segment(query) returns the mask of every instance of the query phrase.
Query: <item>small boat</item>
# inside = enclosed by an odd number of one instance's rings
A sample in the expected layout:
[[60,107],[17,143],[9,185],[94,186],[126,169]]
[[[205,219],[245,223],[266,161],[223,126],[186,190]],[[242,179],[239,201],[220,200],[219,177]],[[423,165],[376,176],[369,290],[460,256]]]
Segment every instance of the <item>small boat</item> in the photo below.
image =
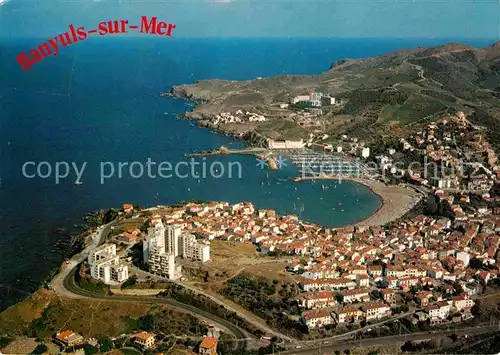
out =
[[78,180],[74,183],[77,185],[81,185],[82,183],[82,182]]
[[265,182],[261,181],[261,185],[264,185],[264,183]]
[[200,179],[198,179],[197,182],[200,183]]
[[187,191],[190,191],[190,188],[188,186]]

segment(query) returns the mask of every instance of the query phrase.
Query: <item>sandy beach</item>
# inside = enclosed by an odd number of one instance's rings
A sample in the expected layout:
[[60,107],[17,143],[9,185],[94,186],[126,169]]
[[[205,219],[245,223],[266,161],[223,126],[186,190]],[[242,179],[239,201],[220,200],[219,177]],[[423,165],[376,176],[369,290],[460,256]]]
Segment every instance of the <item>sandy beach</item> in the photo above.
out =
[[[356,182],[364,185],[368,187],[381,198],[382,204],[373,215],[366,219],[353,224],[351,226],[378,226],[386,224],[401,217],[413,208],[420,200],[424,195],[410,187],[403,186],[387,185],[382,182],[378,181],[360,178],[347,178],[343,177],[341,180],[347,180]],[[298,177],[294,181],[315,180],[340,180],[339,177],[327,176],[321,177],[317,176],[315,177]]]

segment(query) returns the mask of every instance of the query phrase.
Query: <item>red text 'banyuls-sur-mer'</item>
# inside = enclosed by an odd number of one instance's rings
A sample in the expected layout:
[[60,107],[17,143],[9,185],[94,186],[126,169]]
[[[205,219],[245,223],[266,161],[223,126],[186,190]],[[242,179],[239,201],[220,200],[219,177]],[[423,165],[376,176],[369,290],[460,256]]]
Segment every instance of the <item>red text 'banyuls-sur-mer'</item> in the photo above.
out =
[[103,21],[98,24],[97,29],[87,30],[82,26],[76,28],[72,25],[68,25],[68,31],[53,38],[43,43],[36,48],[32,49],[28,53],[22,52],[16,58],[22,68],[26,71],[44,58],[50,55],[57,56],[61,48],[64,48],[74,43],[85,40],[92,35],[97,35],[102,36],[116,34],[124,34],[130,31],[136,31],[145,34],[157,35],[162,36],[171,37],[173,29],[175,29],[177,25],[157,20],[157,17],[151,17],[150,19],[146,16],[141,16],[140,26],[129,24],[128,20]]

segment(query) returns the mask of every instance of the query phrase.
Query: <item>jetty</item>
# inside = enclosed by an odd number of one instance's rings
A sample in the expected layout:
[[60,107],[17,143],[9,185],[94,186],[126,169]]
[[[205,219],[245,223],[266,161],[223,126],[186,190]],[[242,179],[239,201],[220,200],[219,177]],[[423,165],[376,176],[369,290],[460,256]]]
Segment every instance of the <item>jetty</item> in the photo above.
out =
[[261,148],[255,147],[239,149],[230,149],[226,147],[222,146],[221,147],[213,150],[207,151],[202,151],[193,153],[185,154],[186,157],[201,157],[206,156],[229,155],[233,154],[238,155],[258,155],[267,152],[267,148]]

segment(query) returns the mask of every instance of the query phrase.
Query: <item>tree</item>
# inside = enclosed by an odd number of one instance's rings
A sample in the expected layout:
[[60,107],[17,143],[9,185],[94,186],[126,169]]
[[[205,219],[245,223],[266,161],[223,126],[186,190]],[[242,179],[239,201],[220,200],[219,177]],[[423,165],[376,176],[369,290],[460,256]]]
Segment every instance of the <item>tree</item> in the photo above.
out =
[[481,269],[483,265],[483,263],[480,259],[474,258],[473,257],[470,261],[469,266],[470,267],[474,269]]
[[99,352],[98,348],[95,347],[89,344],[85,344],[83,348],[85,353],[85,355],[89,355],[96,354]]
[[137,276],[135,275],[133,275],[127,279],[121,286],[121,288],[122,290],[130,287],[136,284],[137,282]]
[[428,215],[435,215],[438,213],[439,207],[434,196],[429,196],[429,199],[428,197],[427,202],[424,208],[424,213]]
[[113,341],[108,337],[101,337],[99,340],[100,352],[107,352],[113,349]]
[[32,354],[42,354],[46,352],[47,352],[48,348],[45,344],[38,344],[36,348],[33,350]]

